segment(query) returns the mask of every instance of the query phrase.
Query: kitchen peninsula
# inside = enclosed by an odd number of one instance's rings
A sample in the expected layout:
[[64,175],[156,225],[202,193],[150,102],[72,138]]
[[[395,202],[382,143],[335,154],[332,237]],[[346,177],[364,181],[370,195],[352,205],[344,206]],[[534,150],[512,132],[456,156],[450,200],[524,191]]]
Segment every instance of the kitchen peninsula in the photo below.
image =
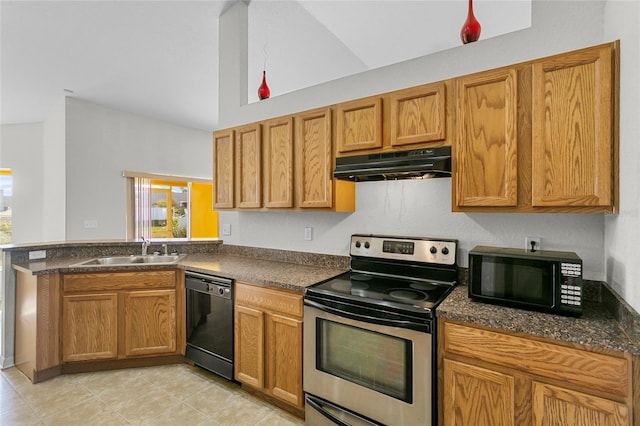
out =
[[[5,279],[15,284],[16,297],[15,316],[15,364],[35,383],[62,373],[108,368],[184,362],[185,330],[184,270],[213,274],[269,287],[302,293],[305,287],[340,274],[346,269],[345,260],[338,256],[312,255],[274,250],[224,246],[220,241],[171,244],[169,250],[187,254],[177,264],[138,264],[122,266],[77,266],[85,259],[108,254],[125,256],[139,253],[140,243],[116,242],[44,244],[24,247],[8,247],[3,250],[6,264],[13,265],[5,271]],[[73,335],[74,325],[94,320],[97,334],[89,336]],[[49,256],[45,259],[28,261],[29,253],[45,250]],[[78,347],[90,348],[92,352],[78,351]],[[14,311],[10,305],[4,310]]]

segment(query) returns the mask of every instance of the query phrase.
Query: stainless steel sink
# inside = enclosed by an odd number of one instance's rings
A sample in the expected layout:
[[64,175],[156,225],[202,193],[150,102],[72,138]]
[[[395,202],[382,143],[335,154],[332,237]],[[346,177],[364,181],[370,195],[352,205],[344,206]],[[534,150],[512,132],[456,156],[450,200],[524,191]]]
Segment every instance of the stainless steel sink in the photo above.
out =
[[119,266],[137,266],[143,264],[150,264],[163,265],[174,264],[186,256],[184,253],[179,255],[142,255],[120,256],[112,256],[96,258],[70,265],[70,267],[96,267]]

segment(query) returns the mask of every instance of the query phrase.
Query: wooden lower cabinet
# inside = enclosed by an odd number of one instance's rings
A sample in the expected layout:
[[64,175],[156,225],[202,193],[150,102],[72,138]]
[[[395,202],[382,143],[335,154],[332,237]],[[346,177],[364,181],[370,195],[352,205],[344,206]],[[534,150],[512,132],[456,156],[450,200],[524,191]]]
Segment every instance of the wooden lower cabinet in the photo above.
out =
[[239,282],[235,283],[235,379],[269,397],[272,401],[285,403],[285,408],[293,408],[293,412],[300,412],[304,404],[302,385],[302,294]]
[[124,293],[124,330],[125,342],[124,353],[125,357],[161,354],[175,353],[177,348],[176,289],[165,289],[163,290],[152,290],[130,291]]
[[472,424],[490,426],[515,425],[514,412],[514,378],[508,375],[456,361],[444,359],[444,380],[445,386],[442,390],[443,394],[444,408],[443,416],[445,425],[468,425]]
[[29,271],[18,269],[16,273],[16,296],[15,301],[16,311],[14,361],[15,366],[27,376],[34,384],[60,374],[60,338],[60,325],[61,305],[60,294],[61,288],[60,284],[61,278],[59,274],[34,275]]
[[30,271],[18,270],[16,292],[16,336],[15,364],[34,384],[65,373],[183,362],[186,342],[184,272],[177,270],[160,270],[33,275]]
[[627,354],[609,352],[605,353],[589,351],[582,347],[534,338],[440,319],[439,364],[439,425],[513,425],[558,426],[637,425],[638,421],[633,415],[634,390],[633,359]]
[[120,272],[85,274],[69,274],[63,276],[62,317],[62,363],[110,359],[123,359],[172,354],[184,354],[184,345],[178,341],[184,338],[178,331],[183,324],[184,310],[184,292],[179,284],[178,271],[165,270],[144,272]]
[[532,397],[533,425],[561,426],[570,425],[626,425],[630,423],[629,409],[623,404],[612,400],[543,383],[533,382]]
[[62,310],[63,314],[62,335],[62,362],[68,362],[107,359],[116,359],[118,355],[118,293],[103,293],[83,295],[69,295],[63,296]]
[[265,338],[264,319],[265,313],[260,310],[236,304],[235,309],[235,379],[245,384],[258,388],[264,388],[264,366],[265,362],[264,358]]

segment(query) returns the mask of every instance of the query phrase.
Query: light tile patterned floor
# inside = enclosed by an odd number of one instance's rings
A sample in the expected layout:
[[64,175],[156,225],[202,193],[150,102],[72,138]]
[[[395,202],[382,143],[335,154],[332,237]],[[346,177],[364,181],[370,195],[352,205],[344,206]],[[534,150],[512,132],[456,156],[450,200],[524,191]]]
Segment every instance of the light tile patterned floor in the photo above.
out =
[[0,371],[0,425],[144,425],[285,426],[303,426],[303,421],[245,392],[236,384],[227,381],[202,369],[185,364],[68,375],[62,376],[34,385],[16,367]]

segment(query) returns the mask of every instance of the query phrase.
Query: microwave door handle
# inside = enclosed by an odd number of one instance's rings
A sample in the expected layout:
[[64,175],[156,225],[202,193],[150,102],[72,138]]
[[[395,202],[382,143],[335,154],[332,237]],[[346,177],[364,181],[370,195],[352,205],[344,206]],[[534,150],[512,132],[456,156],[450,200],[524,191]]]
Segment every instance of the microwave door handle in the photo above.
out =
[[311,300],[305,300],[304,303],[309,306],[316,308],[322,311],[356,320],[379,325],[398,327],[421,331],[431,332],[428,325],[409,321],[385,319],[359,314],[342,310],[324,305]]
[[317,400],[311,396],[307,395],[306,403],[307,403],[321,414],[332,422],[339,426],[351,426],[323,408],[320,401]]

